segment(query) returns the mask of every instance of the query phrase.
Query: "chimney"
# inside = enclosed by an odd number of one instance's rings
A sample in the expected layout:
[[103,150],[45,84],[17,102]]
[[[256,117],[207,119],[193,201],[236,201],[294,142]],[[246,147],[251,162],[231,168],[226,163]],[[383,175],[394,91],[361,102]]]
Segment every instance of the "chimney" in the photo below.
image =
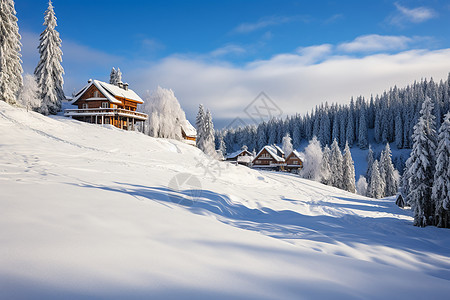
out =
[[129,90],[128,89],[129,84],[128,83],[124,83],[123,85],[123,89],[125,90]]
[[120,80],[117,84],[119,88],[123,88],[123,82],[121,81]]
[[90,79],[89,78],[88,83],[91,83],[92,81],[92,79]]

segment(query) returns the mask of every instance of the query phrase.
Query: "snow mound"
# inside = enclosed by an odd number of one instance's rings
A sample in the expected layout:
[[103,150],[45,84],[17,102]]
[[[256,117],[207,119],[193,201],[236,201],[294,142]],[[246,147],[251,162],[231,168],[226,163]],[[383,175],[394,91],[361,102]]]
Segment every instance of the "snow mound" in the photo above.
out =
[[152,138],[141,134],[79,122],[63,117],[47,117],[10,106],[0,100],[0,212],[0,289],[4,298],[105,298],[181,298],[227,299],[234,298],[257,299],[416,299],[444,297],[450,293],[450,236],[445,229],[413,227],[410,212],[396,207],[393,199],[372,199],[352,194],[289,174],[258,171],[208,159],[196,148],[174,140]]

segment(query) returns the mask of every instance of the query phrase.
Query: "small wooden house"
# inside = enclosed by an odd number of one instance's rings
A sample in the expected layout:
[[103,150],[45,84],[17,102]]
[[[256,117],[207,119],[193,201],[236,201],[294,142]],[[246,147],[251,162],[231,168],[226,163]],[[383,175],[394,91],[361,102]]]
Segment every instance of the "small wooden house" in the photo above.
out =
[[187,120],[185,120],[181,125],[181,134],[183,139],[185,143],[195,146],[196,144],[196,138],[197,132],[194,126]]
[[89,80],[87,85],[75,94],[71,104],[79,107],[76,109],[66,109],[63,115],[82,121],[97,124],[110,124],[122,129],[134,129],[137,122],[142,122],[148,119],[148,115],[136,111],[138,104],[143,104],[144,102],[133,90],[129,89],[127,83],[121,83],[114,85],[96,80]]
[[302,157],[298,151],[294,150],[286,157],[285,162],[285,170],[291,172],[298,172],[303,166],[303,161]]
[[251,165],[251,164],[253,160],[253,154],[246,149],[242,149],[238,151],[237,151],[226,156],[226,161],[232,162],[236,162],[235,163],[247,166]]
[[263,147],[252,161],[252,168],[259,168],[275,170],[283,170],[285,164],[284,153],[281,148],[275,145],[268,145]]

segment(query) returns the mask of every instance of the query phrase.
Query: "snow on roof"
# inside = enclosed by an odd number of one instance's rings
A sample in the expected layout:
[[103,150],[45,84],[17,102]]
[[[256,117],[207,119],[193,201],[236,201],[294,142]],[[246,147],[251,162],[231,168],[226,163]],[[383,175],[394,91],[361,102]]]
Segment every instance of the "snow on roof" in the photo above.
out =
[[135,101],[142,104],[144,102],[133,90],[129,89],[126,90],[118,86],[103,82],[95,80],[94,79],[94,84],[97,83],[101,85],[105,89],[113,95],[115,96],[124,98]]
[[141,104],[145,102],[131,89],[126,90],[114,85],[100,81],[96,80],[92,80],[77,93],[76,92],[75,97],[71,104],[73,104],[94,84],[99,90],[110,102],[118,104],[122,103],[121,101],[116,99],[115,97],[120,97],[125,98],[129,100],[135,101]]
[[263,150],[266,149],[269,154],[277,161],[280,162],[284,162],[284,159],[281,157],[277,155],[277,147],[284,155],[284,153],[278,146],[274,145],[271,146],[267,145],[261,149],[257,155],[257,158]]
[[290,154],[288,155],[291,156],[293,154],[294,155],[298,158],[303,161],[304,159],[303,155],[296,150],[292,150],[294,151]]
[[281,154],[285,154],[283,150],[278,146],[274,144],[274,145],[271,146],[273,147],[278,151],[276,153],[280,152]]
[[229,159],[235,158],[239,155],[244,152],[246,152],[247,156],[252,156],[252,154],[247,150],[241,150],[243,149],[239,150],[227,155],[226,158]]
[[185,119],[181,124],[182,129],[186,135],[187,136],[191,137],[195,137],[197,134],[197,132],[195,128],[189,121]]

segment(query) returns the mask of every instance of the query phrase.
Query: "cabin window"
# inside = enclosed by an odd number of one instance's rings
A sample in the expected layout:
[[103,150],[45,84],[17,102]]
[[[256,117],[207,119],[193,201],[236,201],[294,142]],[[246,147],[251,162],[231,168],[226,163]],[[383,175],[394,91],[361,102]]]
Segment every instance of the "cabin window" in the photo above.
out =
[[94,91],[94,97],[97,98],[99,97],[99,92],[98,91]]
[[102,108],[109,108],[109,103],[107,102],[102,102]]
[[88,104],[87,103],[83,103],[82,105],[82,109],[88,109]]

